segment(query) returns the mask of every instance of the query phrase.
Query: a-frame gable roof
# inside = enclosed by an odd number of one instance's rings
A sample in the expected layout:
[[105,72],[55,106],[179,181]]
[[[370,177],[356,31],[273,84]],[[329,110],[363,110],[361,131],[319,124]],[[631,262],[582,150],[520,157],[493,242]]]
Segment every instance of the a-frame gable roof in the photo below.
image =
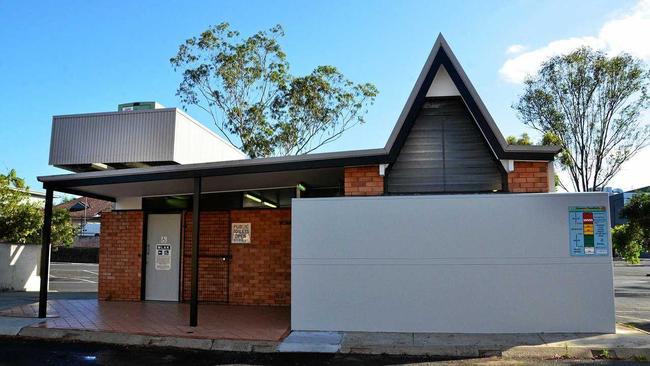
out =
[[501,159],[530,160],[553,160],[555,155],[561,150],[557,146],[533,146],[509,145],[504,138],[490,114],[458,61],[441,33],[437,39],[411,92],[385,147],[391,161],[396,158],[426,98],[429,89],[439,68],[444,66],[470,113],[474,119],[496,158]]

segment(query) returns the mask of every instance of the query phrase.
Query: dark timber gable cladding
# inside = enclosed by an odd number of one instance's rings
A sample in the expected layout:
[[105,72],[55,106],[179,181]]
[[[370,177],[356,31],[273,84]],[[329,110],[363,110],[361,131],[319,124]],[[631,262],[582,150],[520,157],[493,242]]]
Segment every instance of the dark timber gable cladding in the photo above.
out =
[[442,98],[428,98],[421,109],[395,161],[386,176],[386,193],[395,194],[449,192],[474,192],[504,190],[502,169],[460,97],[446,97]]

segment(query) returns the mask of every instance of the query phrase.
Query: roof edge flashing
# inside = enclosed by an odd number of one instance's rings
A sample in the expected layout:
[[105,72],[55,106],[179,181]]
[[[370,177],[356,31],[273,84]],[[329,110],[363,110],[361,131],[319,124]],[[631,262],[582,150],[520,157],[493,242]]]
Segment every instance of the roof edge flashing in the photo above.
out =
[[178,165],[170,165],[141,168],[119,169],[91,172],[43,176],[37,177],[38,181],[53,187],[75,186],[77,182],[87,182],[83,185],[102,184],[110,181],[139,181],[182,178],[193,176],[229,175],[238,170],[243,174],[247,174],[251,172],[265,172],[281,170],[316,169],[338,165],[361,165],[380,164],[388,162],[388,153],[383,149],[367,149],[293,156],[232,160],[215,162]]

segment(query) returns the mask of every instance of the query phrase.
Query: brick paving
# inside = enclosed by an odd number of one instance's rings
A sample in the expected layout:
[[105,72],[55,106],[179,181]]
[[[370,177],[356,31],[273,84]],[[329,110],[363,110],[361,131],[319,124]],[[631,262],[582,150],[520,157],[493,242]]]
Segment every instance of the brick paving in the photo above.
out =
[[[264,306],[243,306],[208,304],[199,304],[198,326],[193,328],[188,326],[189,318],[189,305],[181,303],[147,302],[115,302],[91,300],[49,300],[48,305],[48,316],[52,316],[33,327],[115,332],[148,335],[217,339],[275,341],[282,340],[290,331],[290,307]],[[38,303],[32,303],[0,311],[0,316],[36,317],[38,312]]]

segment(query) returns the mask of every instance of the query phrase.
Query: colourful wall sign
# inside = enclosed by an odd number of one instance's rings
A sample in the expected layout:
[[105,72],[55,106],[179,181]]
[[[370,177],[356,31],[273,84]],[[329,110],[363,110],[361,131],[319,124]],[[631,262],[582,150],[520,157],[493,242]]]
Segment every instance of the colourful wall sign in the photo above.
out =
[[608,242],[609,232],[608,217],[606,207],[569,207],[569,229],[570,251],[570,256],[603,256],[609,254],[609,247]]

